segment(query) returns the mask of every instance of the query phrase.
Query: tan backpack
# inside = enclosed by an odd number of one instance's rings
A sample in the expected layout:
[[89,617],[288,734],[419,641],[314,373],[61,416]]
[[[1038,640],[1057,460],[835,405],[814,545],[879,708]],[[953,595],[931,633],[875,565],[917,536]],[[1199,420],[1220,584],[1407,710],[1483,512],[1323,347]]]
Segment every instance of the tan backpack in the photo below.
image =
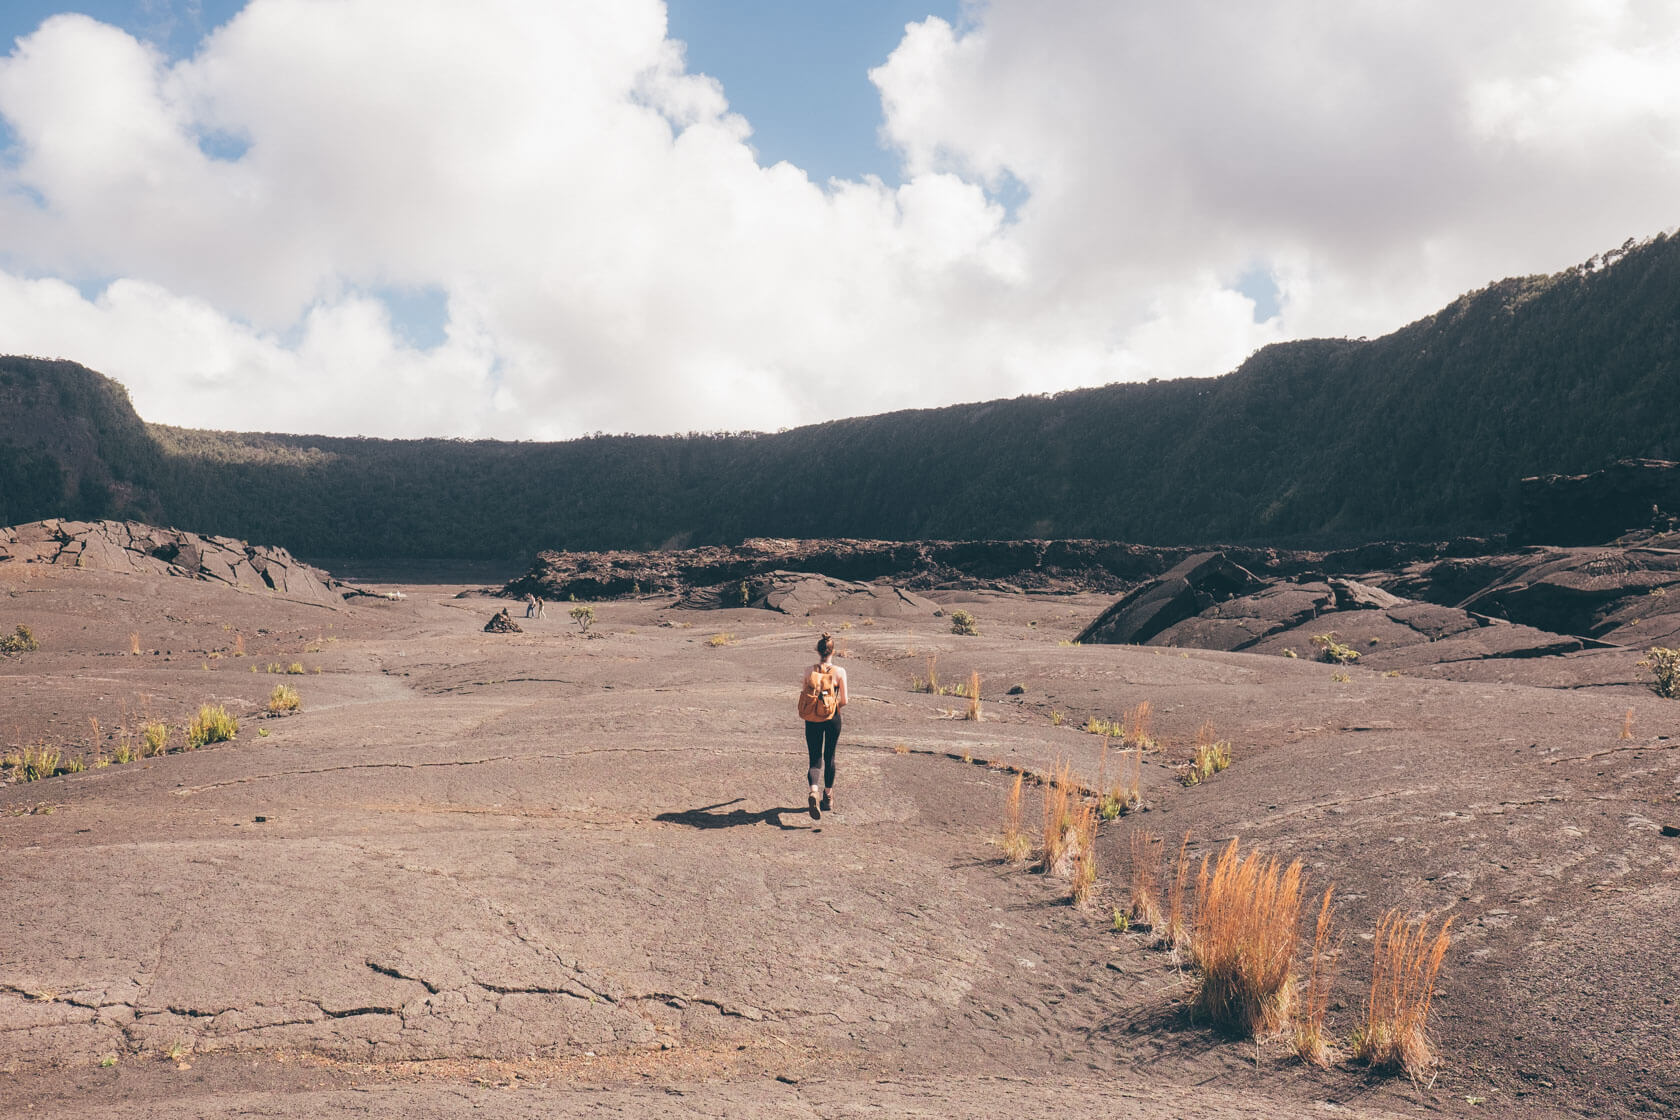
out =
[[837,676],[832,670],[812,669],[807,675],[798,697],[798,711],[801,718],[808,722],[825,722],[832,719],[838,711],[839,701]]

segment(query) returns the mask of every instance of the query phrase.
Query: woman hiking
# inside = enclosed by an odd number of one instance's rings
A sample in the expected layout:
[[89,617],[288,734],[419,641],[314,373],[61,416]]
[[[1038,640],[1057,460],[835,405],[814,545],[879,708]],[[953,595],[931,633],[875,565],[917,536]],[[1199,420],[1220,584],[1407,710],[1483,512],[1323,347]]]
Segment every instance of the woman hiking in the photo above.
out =
[[798,711],[804,721],[809,768],[808,812],[813,819],[821,820],[821,810],[833,810],[832,789],[835,778],[835,752],[842,725],[840,711],[848,702],[846,669],[831,664],[835,644],[830,634],[824,631],[815,646],[820,660],[806,671],[799,696]]

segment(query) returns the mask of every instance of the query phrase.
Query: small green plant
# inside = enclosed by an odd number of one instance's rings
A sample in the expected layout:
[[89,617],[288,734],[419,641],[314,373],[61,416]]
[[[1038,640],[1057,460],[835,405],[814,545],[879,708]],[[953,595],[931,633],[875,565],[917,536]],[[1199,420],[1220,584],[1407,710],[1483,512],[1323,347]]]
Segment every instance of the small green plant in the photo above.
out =
[[187,727],[186,737],[188,749],[195,749],[214,743],[232,740],[238,732],[238,721],[220,705],[203,705]]
[[1115,933],[1126,933],[1130,928],[1130,915],[1118,907],[1112,907],[1112,928]]
[[1350,646],[1338,642],[1334,631],[1326,634],[1314,635],[1311,639],[1312,644],[1320,650],[1321,659],[1326,662],[1340,664],[1351,664],[1359,660],[1359,653]]
[[1211,724],[1204,723],[1198,731],[1192,759],[1181,768],[1180,781],[1186,788],[1197,785],[1229,767],[1231,759],[1231,744],[1227,741],[1215,740]]
[[1332,672],[1331,682],[1344,684],[1352,682],[1351,675],[1343,671]]
[[1638,663],[1638,667],[1648,669],[1653,677],[1652,688],[1659,696],[1672,699],[1680,698],[1680,650],[1661,647],[1652,647],[1647,650],[1647,657]]
[[102,1057],[99,1063],[100,1068],[114,1068],[118,1063],[118,1057],[114,1054],[109,1054]]
[[707,639],[707,644],[714,648],[718,648],[735,644],[737,640],[735,635],[731,632],[721,632],[712,636]]
[[140,750],[140,758],[160,755],[166,752],[169,738],[169,728],[163,721],[151,721],[144,724],[141,729]]
[[68,774],[83,773],[87,768],[85,761],[79,757],[72,756],[65,759],[60,766],[59,772]]
[[286,669],[286,675],[304,675],[306,671],[304,666],[299,662],[292,662]]
[[1059,647],[1074,647],[1082,644],[1078,641],[1063,639],[1057,642]]
[[1054,710],[1050,713],[1049,720],[1052,726],[1058,727],[1063,725],[1064,721],[1064,715],[1059,711]]
[[583,633],[587,633],[595,620],[595,613],[592,604],[579,604],[569,609],[568,614]]
[[0,760],[0,766],[13,770],[17,781],[26,782],[40,780],[61,773],[61,753],[56,749],[40,745],[35,747],[25,747]]
[[275,715],[296,711],[301,707],[301,699],[299,694],[295,689],[283,684],[277,684],[268,699],[266,707],[268,712]]
[[1101,719],[1092,715],[1081,729],[1090,734],[1099,735],[1109,738],[1123,738],[1123,728],[1119,722]]
[[1290,659],[1298,659],[1299,655],[1291,648],[1284,648],[1282,652],[1283,656]]
[[11,635],[0,637],[0,653],[12,653],[31,652],[39,649],[39,644],[29,627],[19,623]]
[[951,627],[951,632],[958,635],[973,636],[978,634],[975,616],[967,610],[959,608],[953,610],[950,615]]
[[259,728],[258,733],[259,737],[269,737],[270,733],[269,729],[265,727],[266,728]]

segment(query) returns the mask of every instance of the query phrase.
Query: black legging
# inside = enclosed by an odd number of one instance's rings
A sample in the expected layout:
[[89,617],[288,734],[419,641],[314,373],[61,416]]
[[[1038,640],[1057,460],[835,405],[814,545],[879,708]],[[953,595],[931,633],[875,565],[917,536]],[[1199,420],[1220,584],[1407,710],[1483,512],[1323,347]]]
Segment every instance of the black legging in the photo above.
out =
[[816,785],[820,770],[824,788],[832,788],[835,780],[835,753],[842,726],[841,718],[838,712],[830,720],[823,722],[806,721],[805,732],[808,754],[810,784]]

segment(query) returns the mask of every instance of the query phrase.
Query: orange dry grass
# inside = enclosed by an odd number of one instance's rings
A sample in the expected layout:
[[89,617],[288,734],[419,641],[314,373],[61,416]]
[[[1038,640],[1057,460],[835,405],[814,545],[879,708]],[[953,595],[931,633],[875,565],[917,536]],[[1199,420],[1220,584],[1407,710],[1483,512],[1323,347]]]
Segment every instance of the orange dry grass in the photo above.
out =
[[1071,892],[1074,903],[1083,907],[1095,893],[1096,881],[1096,836],[1098,817],[1095,807],[1086,799],[1073,819],[1072,830],[1074,836],[1071,863]]
[[1625,713],[1618,738],[1622,740],[1628,740],[1632,738],[1632,728],[1634,720],[1634,709],[1629,708]]
[[1315,929],[1307,987],[1295,1026],[1294,1043],[1296,1053],[1302,1060],[1321,1067],[1327,1067],[1333,1053],[1323,1031],[1338,950],[1332,945],[1332,918],[1331,907],[1334,885],[1325,890]]
[[1156,745],[1151,733],[1152,703],[1144,699],[1123,714],[1121,723],[1123,741],[1137,747],[1141,750],[1151,749]]
[[1397,911],[1390,911],[1379,921],[1374,944],[1373,976],[1365,1023],[1357,1038],[1357,1055],[1379,1070],[1405,1072],[1414,1078],[1433,1062],[1433,1054],[1426,1033],[1428,1014],[1438,973],[1449,944],[1450,917],[1432,937],[1427,918],[1412,922],[1402,918]]
[[139,655],[141,652],[139,636],[138,632],[131,632],[129,639],[130,655]]
[[1006,805],[1002,839],[1000,845],[1007,859],[1014,864],[1024,863],[1032,851],[1031,841],[1021,828],[1021,804],[1024,776],[1018,774],[1012,787]]
[[1043,853],[1041,871],[1065,876],[1069,872],[1068,861],[1074,839],[1072,828],[1074,823],[1073,792],[1074,779],[1071,764],[1058,760],[1046,782],[1044,793],[1041,848]]
[[1131,867],[1130,892],[1130,920],[1134,924],[1156,929],[1161,921],[1158,869],[1160,839],[1147,830],[1135,830],[1130,837]]
[[1176,952],[1188,947],[1190,940],[1190,930],[1185,911],[1184,900],[1188,869],[1188,846],[1190,831],[1185,832],[1174,867],[1173,878],[1167,891],[1167,915],[1158,943]]
[[966,718],[976,722],[981,721],[980,677],[977,671],[971,671],[967,692],[967,698],[968,704]]
[[1192,1011],[1206,1015],[1217,1027],[1244,1035],[1257,1035],[1278,1030],[1287,1021],[1293,997],[1293,960],[1299,937],[1301,898],[1301,865],[1297,859],[1281,870],[1276,859],[1255,852],[1241,858],[1235,838],[1224,848],[1210,874],[1207,858],[1203,860],[1198,880],[1198,899],[1192,935],[1192,958],[1201,975]]

